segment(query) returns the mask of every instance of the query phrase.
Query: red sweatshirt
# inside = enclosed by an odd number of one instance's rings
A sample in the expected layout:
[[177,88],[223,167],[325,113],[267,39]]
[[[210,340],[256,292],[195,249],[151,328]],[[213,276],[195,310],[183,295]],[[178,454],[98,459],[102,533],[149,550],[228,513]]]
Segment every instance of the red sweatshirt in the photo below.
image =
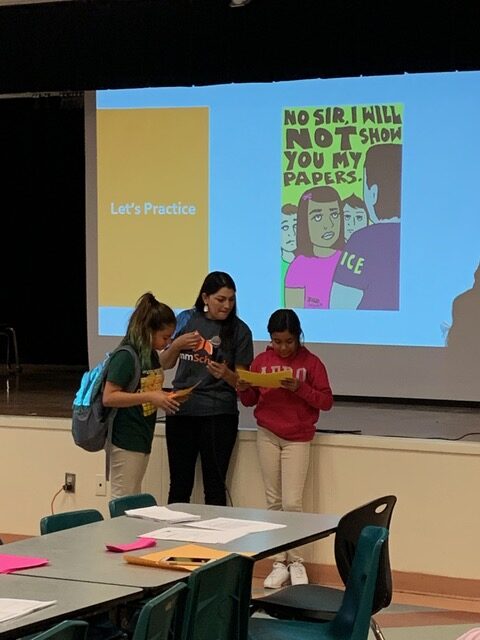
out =
[[251,371],[259,373],[271,373],[283,370],[291,370],[294,377],[300,381],[300,386],[296,392],[281,388],[266,388],[252,387],[238,394],[243,406],[255,406],[254,415],[259,426],[264,427],[283,439],[305,442],[313,439],[315,432],[315,425],[319,417],[320,410],[328,411],[332,406],[333,398],[326,369],[320,359],[302,345],[294,355],[288,358],[282,358],[275,354],[273,348],[269,347],[255,358],[250,367]]

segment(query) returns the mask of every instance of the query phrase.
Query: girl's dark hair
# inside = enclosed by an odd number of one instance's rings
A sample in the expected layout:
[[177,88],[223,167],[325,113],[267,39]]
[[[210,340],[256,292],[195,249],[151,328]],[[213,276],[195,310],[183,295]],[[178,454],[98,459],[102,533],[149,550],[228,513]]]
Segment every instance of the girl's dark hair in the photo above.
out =
[[[236,286],[234,280],[228,273],[219,271],[213,271],[206,276],[194,305],[198,312],[203,313],[204,305],[203,294],[210,295],[214,294],[224,287],[233,290],[236,294]],[[220,336],[221,342],[221,348],[223,352],[231,350],[234,344],[234,336],[237,320],[237,306],[235,301],[233,308],[226,319],[221,322]]]
[[139,356],[142,368],[147,369],[152,366],[151,356],[152,352],[152,334],[167,327],[176,325],[176,319],[173,310],[167,305],[157,300],[151,292],[147,292],[138,299],[135,309],[130,317],[126,334],[121,344],[127,343],[132,345],[137,352]]
[[295,254],[296,256],[303,255],[309,257],[314,256],[313,246],[310,236],[308,225],[308,205],[309,201],[320,203],[331,202],[337,202],[339,207],[340,221],[339,235],[337,240],[330,248],[336,250],[342,249],[344,245],[344,222],[343,213],[341,209],[341,199],[337,191],[333,187],[327,186],[320,186],[309,189],[302,194],[299,201],[297,215],[297,248]]
[[297,340],[299,344],[303,341],[303,333],[299,319],[296,313],[290,309],[278,309],[270,316],[267,327],[268,333],[271,335],[276,332],[282,332],[287,331],[293,335]]

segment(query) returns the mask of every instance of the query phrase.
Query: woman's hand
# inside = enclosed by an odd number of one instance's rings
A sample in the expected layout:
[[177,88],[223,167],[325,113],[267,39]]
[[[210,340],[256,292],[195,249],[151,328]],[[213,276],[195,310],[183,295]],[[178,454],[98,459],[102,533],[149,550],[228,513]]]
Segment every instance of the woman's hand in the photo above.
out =
[[172,397],[170,392],[166,392],[161,390],[150,392],[150,402],[155,406],[164,410],[168,415],[172,415],[176,413],[180,406],[180,404],[177,400]]
[[160,359],[163,369],[170,369],[174,367],[182,350],[188,350],[195,349],[201,339],[200,335],[196,330],[179,336],[172,341],[169,346],[160,353]]
[[224,362],[221,363],[211,360],[207,363],[206,367],[208,371],[214,378],[219,379],[225,379],[226,374],[230,371],[226,363]]
[[195,349],[200,341],[201,337],[198,331],[193,331],[181,335],[174,339],[172,343],[173,346],[180,351],[186,350],[190,350]]

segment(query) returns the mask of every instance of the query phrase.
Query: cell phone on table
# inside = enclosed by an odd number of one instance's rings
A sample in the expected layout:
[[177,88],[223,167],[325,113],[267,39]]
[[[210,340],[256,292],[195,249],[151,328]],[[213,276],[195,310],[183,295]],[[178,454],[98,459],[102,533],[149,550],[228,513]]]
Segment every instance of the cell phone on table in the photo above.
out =
[[211,560],[208,558],[188,557],[171,556],[163,558],[163,561],[167,562],[171,564],[188,565],[202,565],[207,563]]

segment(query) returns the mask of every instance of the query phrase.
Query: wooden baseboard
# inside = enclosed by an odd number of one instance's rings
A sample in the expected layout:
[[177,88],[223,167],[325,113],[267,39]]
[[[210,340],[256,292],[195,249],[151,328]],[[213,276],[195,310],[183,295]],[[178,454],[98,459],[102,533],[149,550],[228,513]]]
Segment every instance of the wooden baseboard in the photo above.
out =
[[21,540],[26,539],[31,537],[33,536],[17,534],[0,533],[0,539],[4,545],[5,544],[17,541],[17,540]]
[[480,580],[448,577],[425,574],[393,571],[392,576],[394,591],[432,595],[473,600],[480,600]]
[[[392,579],[394,592],[413,593],[424,595],[431,595],[480,601],[480,580],[458,578],[397,571],[392,571]],[[335,566],[306,563],[306,567],[310,582],[336,587],[343,586]],[[272,563],[271,558],[255,562],[254,577],[264,579],[271,570]]]

